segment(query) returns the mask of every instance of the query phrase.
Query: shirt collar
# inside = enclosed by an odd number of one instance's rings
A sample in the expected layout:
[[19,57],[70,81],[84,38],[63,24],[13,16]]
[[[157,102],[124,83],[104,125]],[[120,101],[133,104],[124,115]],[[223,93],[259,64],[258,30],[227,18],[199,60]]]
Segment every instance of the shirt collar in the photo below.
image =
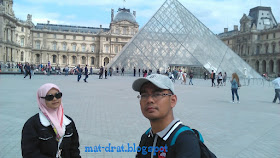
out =
[[[44,114],[40,111],[39,112],[39,118],[42,125],[46,127],[50,126],[50,123]],[[63,125],[65,125],[65,126],[70,124],[71,123],[71,119],[70,121],[64,114],[63,117]]]
[[[180,120],[176,118],[176,119],[173,120],[166,128],[161,131],[157,133],[156,134],[161,138],[166,141],[172,132],[176,129],[179,124],[181,124]],[[150,130],[149,135],[153,136],[152,130]]]

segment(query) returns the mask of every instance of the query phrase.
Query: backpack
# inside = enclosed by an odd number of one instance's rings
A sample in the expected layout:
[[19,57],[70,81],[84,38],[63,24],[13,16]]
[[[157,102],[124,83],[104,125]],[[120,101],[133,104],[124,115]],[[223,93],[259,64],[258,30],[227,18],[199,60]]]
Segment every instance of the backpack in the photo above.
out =
[[202,136],[199,131],[198,131],[195,129],[191,129],[187,126],[184,126],[180,128],[175,134],[171,141],[171,146],[175,144],[176,140],[180,133],[184,132],[185,131],[190,130],[195,133],[195,134],[199,140],[199,144],[200,148],[201,158],[216,158],[216,156],[208,149],[204,143],[203,137]]

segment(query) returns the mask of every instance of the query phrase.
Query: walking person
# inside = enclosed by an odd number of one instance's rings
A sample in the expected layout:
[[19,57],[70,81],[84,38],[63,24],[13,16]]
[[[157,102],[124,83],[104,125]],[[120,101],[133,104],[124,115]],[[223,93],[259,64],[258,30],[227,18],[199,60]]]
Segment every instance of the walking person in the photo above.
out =
[[136,68],[134,66],[134,78],[136,75]]
[[141,69],[139,67],[138,71],[139,75],[140,78]]
[[78,75],[77,80],[79,82],[81,78],[82,72],[82,68],[81,70],[80,65],[78,65],[76,69],[77,75]]
[[212,84],[212,88],[214,86],[215,88],[215,81],[214,83],[215,79],[215,75],[214,70],[212,70],[211,74],[210,78],[211,77]]
[[86,64],[85,71],[85,75],[84,82],[88,82],[86,80],[88,77],[88,69]]
[[239,98],[238,91],[238,87],[240,87],[240,84],[238,75],[235,73],[232,74],[231,84],[232,98],[232,103],[234,103],[234,93],[236,95],[237,99],[237,103],[240,103]]
[[273,100],[273,103],[276,103],[277,97],[280,105],[280,73],[279,73],[277,78],[272,81],[272,84],[274,84],[275,92],[275,96]]
[[[139,146],[142,149],[147,149],[145,152],[141,151],[137,151],[136,158],[164,158],[185,158],[189,157],[194,158],[199,158],[202,154],[200,147],[200,141],[196,135],[193,130],[191,130],[186,126],[182,124],[179,119],[176,119],[173,114],[173,109],[177,103],[177,97],[175,93],[174,86],[171,80],[167,76],[158,74],[153,74],[144,78],[140,78],[134,81],[132,85],[133,89],[141,94],[137,96],[140,101],[140,106],[142,113],[150,122],[151,127],[142,135]],[[198,131],[198,135],[202,137]],[[209,151],[213,156],[214,154]]]
[[28,62],[27,65],[25,67],[25,74],[24,78],[29,75],[31,80],[31,68]]
[[36,114],[27,120],[23,127],[22,131],[21,144],[22,157],[25,158],[44,158],[48,157],[59,158],[81,158],[80,154],[79,145],[79,138],[78,133],[73,120],[68,116],[64,114],[63,106],[62,101],[62,94],[59,88],[55,85],[51,83],[48,83],[43,85],[38,89],[37,94],[37,101],[39,109],[39,113]]
[[223,77],[223,82],[224,86],[226,86],[227,74],[225,71]]
[[102,79],[103,77],[103,66],[100,67],[99,75],[99,79]]

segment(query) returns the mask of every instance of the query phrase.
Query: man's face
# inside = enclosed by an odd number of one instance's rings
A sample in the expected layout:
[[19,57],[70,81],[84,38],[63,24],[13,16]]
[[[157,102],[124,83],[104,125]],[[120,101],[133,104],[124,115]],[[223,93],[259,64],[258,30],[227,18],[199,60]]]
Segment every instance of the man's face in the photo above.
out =
[[[155,94],[172,94],[170,90],[164,90],[157,87],[153,84],[150,82],[143,84],[142,88],[141,86],[140,95],[143,96],[147,96],[148,94],[148,97],[141,97],[140,102],[141,110],[144,116],[150,120],[152,121],[155,120],[164,119],[171,116],[173,117],[173,115],[172,108],[175,107],[177,100],[177,99],[176,95],[174,95],[156,96]],[[150,96],[154,94],[154,96],[155,97]]]

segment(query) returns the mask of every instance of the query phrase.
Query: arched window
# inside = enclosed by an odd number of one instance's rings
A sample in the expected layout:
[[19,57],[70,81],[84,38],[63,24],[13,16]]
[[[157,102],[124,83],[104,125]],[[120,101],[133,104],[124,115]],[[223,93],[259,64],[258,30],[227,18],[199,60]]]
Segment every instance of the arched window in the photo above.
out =
[[61,44],[63,45],[63,51],[66,51],[67,44],[65,43]]
[[76,51],[76,44],[73,44],[72,47],[72,51]]
[[72,56],[72,64],[76,64],[76,56]]
[[95,52],[95,45],[91,45],[91,52]]
[[56,63],[57,59],[57,56],[55,55],[53,55],[53,63]]
[[264,59],[262,62],[262,72],[265,73],[266,73],[266,61]]
[[95,59],[94,57],[91,57],[91,65],[94,65],[95,61],[94,63]]
[[20,60],[23,61],[24,61],[24,52],[21,52],[21,56]]
[[55,42],[53,42],[53,50],[57,50],[57,43]]
[[86,50],[86,45],[84,44],[82,44],[82,52],[85,52]]
[[86,64],[86,57],[84,56],[82,56],[82,64]]
[[40,54],[36,54],[36,62],[39,63],[40,61]]
[[109,62],[109,58],[107,57],[105,57],[104,60],[104,66],[106,66]]
[[256,61],[255,67],[257,72],[261,72],[259,70],[259,61]]

